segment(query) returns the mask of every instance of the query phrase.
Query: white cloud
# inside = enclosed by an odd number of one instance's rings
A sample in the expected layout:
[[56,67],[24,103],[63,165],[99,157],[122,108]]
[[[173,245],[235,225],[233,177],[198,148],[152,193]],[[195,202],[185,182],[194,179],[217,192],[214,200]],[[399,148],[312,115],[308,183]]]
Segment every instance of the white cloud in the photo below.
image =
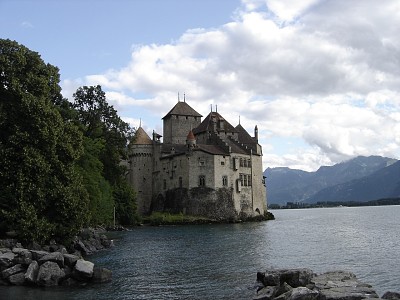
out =
[[[322,1],[242,0],[243,9],[235,14],[236,19],[216,29],[209,30],[203,29],[189,30],[172,44],[134,46],[131,59],[124,68],[86,77],[85,84],[101,84],[112,102],[123,109],[139,107],[146,108],[159,119],[177,102],[177,91],[186,92],[188,103],[205,116],[210,110],[210,104],[218,104],[218,111],[236,126],[239,114],[249,129],[258,124],[261,135],[271,139],[278,136],[285,138],[295,137],[304,141],[304,145],[287,149],[286,153],[275,153],[276,145],[266,141],[264,149],[265,166],[278,165],[311,169],[323,164],[332,164],[357,155],[384,155],[400,158],[400,131],[399,127],[400,95],[400,39],[397,34],[400,23],[400,5],[398,1],[349,0]],[[72,82],[64,82],[64,89],[73,86]]]
[[22,28],[26,29],[30,29],[34,28],[33,24],[31,22],[27,21],[23,21],[20,25]]

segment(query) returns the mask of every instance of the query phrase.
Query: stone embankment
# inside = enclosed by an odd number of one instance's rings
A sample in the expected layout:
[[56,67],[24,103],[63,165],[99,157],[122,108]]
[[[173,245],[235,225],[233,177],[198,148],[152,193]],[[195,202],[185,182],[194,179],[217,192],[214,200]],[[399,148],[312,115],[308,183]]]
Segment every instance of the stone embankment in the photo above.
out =
[[58,244],[53,241],[48,245],[42,247],[34,242],[25,248],[15,240],[11,239],[4,240],[0,240],[0,285],[25,285],[48,286],[65,285],[63,286],[84,285],[90,282],[95,283],[101,283],[111,281],[112,272],[105,268],[96,267],[93,263],[84,259],[83,256],[89,255],[99,250],[113,246],[111,241],[106,236],[97,233],[91,229],[84,229],[72,242],[68,247]]
[[[283,269],[279,270],[269,270],[265,272],[257,272],[257,278],[258,286],[256,295],[252,300],[357,300],[371,298],[378,299],[379,297],[371,285],[359,281],[353,273],[344,271],[337,271],[320,274],[315,274],[311,269]],[[392,292],[386,292],[381,299],[400,300],[400,293]]]

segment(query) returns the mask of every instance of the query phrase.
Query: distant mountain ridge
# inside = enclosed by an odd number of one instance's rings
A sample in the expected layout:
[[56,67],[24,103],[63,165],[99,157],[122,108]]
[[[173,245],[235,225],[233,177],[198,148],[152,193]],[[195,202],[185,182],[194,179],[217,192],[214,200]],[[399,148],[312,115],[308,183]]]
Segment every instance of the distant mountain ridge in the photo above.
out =
[[[302,202],[313,203],[321,201],[343,201],[347,200],[368,201],[372,196],[380,198],[396,196],[396,188],[400,191],[400,176],[396,176],[396,170],[400,170],[400,164],[398,160],[390,158],[378,156],[360,156],[353,159],[331,166],[324,166],[313,172],[309,172],[282,167],[276,168],[267,168],[264,172],[264,176],[266,176],[268,204],[278,204],[283,205],[289,202]],[[364,199],[362,197],[367,194],[371,196]],[[394,176],[398,179],[389,179],[390,176]],[[365,186],[361,183],[364,182],[369,186]],[[357,182],[357,180],[365,179],[366,180]],[[369,180],[364,178],[372,176]],[[373,176],[377,171],[379,174]],[[393,165],[395,165],[391,168],[387,168]]]

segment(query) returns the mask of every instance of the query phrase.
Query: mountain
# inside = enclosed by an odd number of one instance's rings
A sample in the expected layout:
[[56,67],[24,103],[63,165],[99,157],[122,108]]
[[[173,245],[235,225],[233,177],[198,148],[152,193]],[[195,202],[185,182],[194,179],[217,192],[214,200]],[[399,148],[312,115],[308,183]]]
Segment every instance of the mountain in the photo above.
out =
[[295,170],[288,168],[268,168],[263,172],[266,177],[267,187],[267,198],[269,204],[278,204],[283,205],[287,202],[309,202],[309,198],[313,201],[320,201],[314,196],[323,189],[345,183],[368,176],[379,170],[391,165],[398,161],[394,159],[378,156],[370,156],[368,157],[360,156],[353,159],[331,166],[326,166],[320,167],[316,172],[308,172],[300,170]]
[[326,188],[318,192],[307,200],[307,202],[314,203],[321,201],[361,201],[361,202],[386,198],[395,198],[400,197],[400,161],[379,170],[370,175],[344,183]]

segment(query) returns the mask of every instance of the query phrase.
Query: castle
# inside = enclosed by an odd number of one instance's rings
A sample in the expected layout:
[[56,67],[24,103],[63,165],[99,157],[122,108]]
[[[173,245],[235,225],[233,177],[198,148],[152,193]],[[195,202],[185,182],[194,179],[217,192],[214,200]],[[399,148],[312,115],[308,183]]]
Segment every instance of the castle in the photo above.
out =
[[137,192],[137,202],[139,214],[145,215],[155,211],[163,211],[203,216],[221,220],[240,219],[262,215],[266,212],[266,189],[262,169],[262,149],[258,142],[258,130],[256,125],[253,138],[240,124],[234,127],[228,122],[216,111],[211,111],[205,119],[201,121],[202,116],[185,102],[179,101],[163,118],[163,142],[159,141],[162,136],[153,131],[151,139],[141,126],[137,129],[134,138],[129,146],[128,173],[128,180]]

